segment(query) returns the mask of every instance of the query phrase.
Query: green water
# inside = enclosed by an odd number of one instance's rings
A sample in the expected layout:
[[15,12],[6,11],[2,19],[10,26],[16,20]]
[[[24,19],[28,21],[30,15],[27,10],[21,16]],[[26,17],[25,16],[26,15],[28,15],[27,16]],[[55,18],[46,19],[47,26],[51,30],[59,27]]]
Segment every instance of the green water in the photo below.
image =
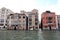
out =
[[17,30],[0,30],[0,40],[60,40],[60,31],[29,31]]

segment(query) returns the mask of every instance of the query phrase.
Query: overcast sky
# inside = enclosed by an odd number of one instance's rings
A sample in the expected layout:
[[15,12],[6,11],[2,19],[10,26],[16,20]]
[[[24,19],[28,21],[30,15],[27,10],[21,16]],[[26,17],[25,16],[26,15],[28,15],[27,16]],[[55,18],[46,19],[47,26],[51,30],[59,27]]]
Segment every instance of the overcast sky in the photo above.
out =
[[39,21],[41,17],[41,13],[47,10],[49,10],[56,13],[58,15],[60,15],[60,0],[0,0],[0,8],[4,7],[9,9],[13,11],[14,12],[18,12],[18,14],[21,10],[30,11],[33,9],[37,9],[39,12]]

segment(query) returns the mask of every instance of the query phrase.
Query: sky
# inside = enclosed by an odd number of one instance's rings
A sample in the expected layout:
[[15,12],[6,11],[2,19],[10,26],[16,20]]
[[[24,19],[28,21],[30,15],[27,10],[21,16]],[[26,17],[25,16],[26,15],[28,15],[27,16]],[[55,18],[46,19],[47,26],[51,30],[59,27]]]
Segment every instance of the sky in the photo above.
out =
[[0,0],[0,8],[4,7],[9,9],[13,11],[14,12],[18,12],[18,14],[21,10],[30,11],[34,9],[37,9],[39,14],[39,22],[41,20],[41,16],[42,12],[46,12],[44,11],[49,10],[52,12],[55,12],[57,14],[55,15],[60,15],[60,0]]

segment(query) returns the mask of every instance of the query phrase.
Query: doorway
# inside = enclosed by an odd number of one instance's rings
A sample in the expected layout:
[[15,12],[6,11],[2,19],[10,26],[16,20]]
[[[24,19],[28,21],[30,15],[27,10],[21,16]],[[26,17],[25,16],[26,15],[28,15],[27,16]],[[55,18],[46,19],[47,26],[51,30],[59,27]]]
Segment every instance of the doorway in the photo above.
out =
[[51,25],[49,25],[49,30],[51,30]]
[[14,27],[14,30],[16,30],[16,27]]

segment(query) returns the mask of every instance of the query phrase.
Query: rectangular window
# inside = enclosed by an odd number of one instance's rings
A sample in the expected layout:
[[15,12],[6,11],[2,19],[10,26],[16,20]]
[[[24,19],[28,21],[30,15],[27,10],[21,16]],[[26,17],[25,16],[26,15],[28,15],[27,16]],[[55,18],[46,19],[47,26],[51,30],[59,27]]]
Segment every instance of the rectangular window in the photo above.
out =
[[6,24],[5,24],[6,26],[8,25]]
[[35,18],[35,21],[38,21],[38,18]]
[[38,15],[35,15],[35,17],[38,17]]
[[54,22],[55,24],[55,21]]
[[9,19],[9,16],[6,18]]
[[35,25],[38,25],[38,22],[35,22]]
[[35,29],[38,29],[38,27],[35,27]]
[[0,24],[0,26],[3,26],[3,24]]
[[25,22],[24,24],[23,22],[23,26],[26,26]]
[[4,16],[5,15],[1,15],[2,19]]
[[0,22],[4,22],[4,19],[0,19]]
[[25,18],[25,16],[22,17]]
[[29,21],[32,21],[32,19],[29,19]]
[[52,17],[46,17],[47,20],[52,20]]
[[18,18],[21,18],[20,14],[19,16],[18,14]]
[[29,22],[29,26],[33,25],[32,24],[32,22]]
[[11,16],[11,19],[14,19],[14,16]]

